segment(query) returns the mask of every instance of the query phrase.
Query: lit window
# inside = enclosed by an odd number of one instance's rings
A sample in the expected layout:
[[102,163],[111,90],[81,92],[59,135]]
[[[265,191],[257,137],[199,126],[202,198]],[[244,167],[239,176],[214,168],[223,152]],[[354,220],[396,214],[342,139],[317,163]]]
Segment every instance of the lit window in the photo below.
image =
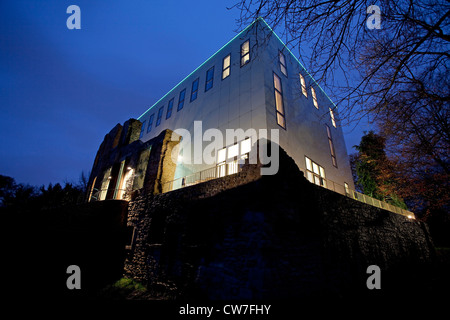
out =
[[248,138],[242,141],[241,142],[241,155],[244,155],[250,153],[251,149],[251,140],[252,139]]
[[149,121],[147,129],[147,133],[149,133],[151,131],[153,123],[154,115],[155,114],[152,114],[149,119]]
[[327,132],[329,145],[330,149],[330,150],[332,161],[333,166],[337,167],[337,163],[336,158],[333,141],[332,138],[331,131],[328,125],[325,124]]
[[184,89],[180,92],[179,97],[178,105],[177,110],[178,111],[179,111],[183,108],[184,104],[185,98],[186,89]]
[[164,109],[164,106],[162,107],[158,110],[157,120],[156,121],[156,126],[155,124],[156,128],[161,122],[162,117]]
[[138,138],[142,138],[143,136],[146,123],[146,121],[143,121],[141,128],[140,137]]
[[311,87],[311,91],[313,99],[314,106],[318,109],[319,109],[319,105],[318,104],[316,95],[315,91],[313,87]]
[[226,148],[222,148],[224,149],[218,150],[217,157],[217,175],[218,177],[222,177],[226,175],[226,162],[225,164],[226,156]]
[[302,90],[303,95],[306,97],[307,97],[307,90],[304,77],[300,74],[299,74]]
[[325,171],[324,168],[319,165],[307,157],[305,157],[306,167],[306,178],[311,182],[316,184],[317,185],[321,186],[326,187]]
[[286,128],[285,117],[282,90],[281,80],[274,72],[274,84],[275,100],[276,110],[277,124],[281,126],[281,127],[285,129]]
[[174,100],[174,98],[173,98],[169,101],[168,106],[168,107],[166,115],[166,119],[170,118],[172,113],[173,106]]
[[228,148],[228,154],[227,158],[230,159],[230,158],[237,157],[239,153],[239,146],[240,145],[237,144],[233,145],[229,147]]
[[348,185],[345,181],[344,184],[345,192],[347,195],[350,194],[350,190]]
[[248,40],[241,44],[241,67],[248,63],[250,60],[250,47],[249,40]]
[[222,77],[222,79],[223,79],[227,78],[230,74],[230,54],[223,59]]
[[336,125],[334,113],[332,108],[329,108],[330,114],[332,124],[336,129]]
[[225,161],[226,159],[226,148],[222,148],[224,149],[218,150],[217,158],[217,162],[220,163]]
[[286,77],[287,75],[287,73],[286,62],[284,54],[280,51],[279,52],[279,62],[281,71]]
[[199,78],[197,78],[197,79],[193,81],[191,91],[191,95],[190,100],[191,102],[195,100],[196,100],[198,94],[199,82]]
[[209,90],[213,87],[214,67],[214,65],[213,67],[208,70],[207,69],[206,77],[205,88],[205,92]]

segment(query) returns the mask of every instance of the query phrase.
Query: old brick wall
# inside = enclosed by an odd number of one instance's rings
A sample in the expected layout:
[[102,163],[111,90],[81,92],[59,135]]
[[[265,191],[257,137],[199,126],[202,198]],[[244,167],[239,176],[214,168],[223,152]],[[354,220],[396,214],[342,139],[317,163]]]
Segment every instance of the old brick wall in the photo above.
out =
[[[382,293],[388,295],[411,294],[411,289],[423,289],[421,276],[433,257],[434,250],[426,225],[420,222],[358,202],[309,183],[288,156],[282,151],[279,172],[276,176],[259,176],[259,167],[253,166],[241,173],[163,194],[139,196],[129,204],[128,224],[135,227],[133,247],[128,251],[125,261],[124,275],[140,281],[157,291],[171,292],[172,296],[189,298],[228,299],[280,299],[321,296],[336,297],[357,296]],[[367,278],[366,268],[373,263],[382,269],[383,291],[368,291],[365,282]]]

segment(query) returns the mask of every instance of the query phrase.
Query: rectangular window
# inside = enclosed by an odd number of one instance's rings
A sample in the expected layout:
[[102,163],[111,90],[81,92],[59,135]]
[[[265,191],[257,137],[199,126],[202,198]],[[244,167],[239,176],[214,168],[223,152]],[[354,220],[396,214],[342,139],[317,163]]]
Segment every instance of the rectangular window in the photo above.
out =
[[240,52],[241,60],[241,67],[249,63],[250,59],[250,47],[249,40],[248,40],[241,44]]
[[178,111],[179,111],[183,108],[184,104],[185,98],[186,89],[184,89],[180,92],[179,97],[178,105],[177,110]]
[[329,108],[330,114],[332,124],[336,129],[336,125],[334,113],[332,108]]
[[344,186],[346,195],[349,195],[350,194],[350,190],[348,185],[345,181],[344,183]]
[[147,129],[147,133],[149,133],[151,131],[154,117],[154,114],[152,114],[149,119],[149,121]]
[[299,74],[302,90],[303,95],[306,97],[308,96],[307,94],[307,90],[305,80],[303,76],[301,75],[303,74]]
[[206,77],[205,88],[205,92],[209,90],[213,87],[214,70],[214,66],[207,70]]
[[281,126],[281,127],[285,129],[286,127],[285,119],[285,115],[283,101],[282,87],[281,80],[274,72],[274,88],[275,98],[276,112],[277,124]]
[[334,146],[332,138],[331,131],[328,125],[325,124],[327,132],[328,138],[328,139],[330,150],[332,161],[333,167],[334,165],[337,169],[337,164],[335,152]]
[[173,98],[169,101],[168,106],[168,107],[166,115],[166,119],[170,118],[171,116],[174,102],[174,98]]
[[162,106],[158,111],[158,113],[155,127],[158,127],[156,126],[160,125],[164,109],[164,106]]
[[306,178],[311,182],[323,187],[326,187],[325,170],[319,165],[307,157],[305,155],[306,169]]
[[226,175],[226,162],[225,164],[226,156],[226,148],[222,148],[224,149],[218,150],[217,157],[217,177],[222,177]]
[[191,93],[190,102],[196,100],[198,94],[199,82],[199,78],[195,79],[192,84]]
[[146,121],[143,121],[142,123],[141,130],[139,138],[141,139],[143,136],[146,123]]
[[231,145],[233,146],[228,147],[228,153],[227,157],[228,159],[236,157],[239,155],[239,145],[237,144]]
[[280,50],[279,52],[279,59],[280,69],[282,73],[286,76],[287,76],[287,72],[285,56],[284,55]]
[[222,80],[223,79],[227,78],[230,74],[230,59],[231,55],[229,53],[223,60],[222,76]]
[[318,104],[316,95],[315,90],[312,86],[311,89],[311,91],[313,99],[314,106],[318,109],[319,109],[319,105]]
[[241,141],[241,152],[240,150],[241,155],[244,155],[250,153],[251,149],[251,138],[246,138],[245,140]]

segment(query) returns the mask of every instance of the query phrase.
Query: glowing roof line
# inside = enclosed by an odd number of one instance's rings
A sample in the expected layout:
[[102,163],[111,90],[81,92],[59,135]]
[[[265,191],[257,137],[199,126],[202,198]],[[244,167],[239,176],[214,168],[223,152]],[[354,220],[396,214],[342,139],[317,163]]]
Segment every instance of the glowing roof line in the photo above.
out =
[[254,21],[248,26],[230,40],[204,62],[198,67],[188,75],[175,86],[161,98],[145,111],[142,115],[137,118],[137,120],[139,120],[150,110],[156,105],[173,91],[183,82],[209,61],[216,55],[221,51],[230,43],[251,27],[259,18]]

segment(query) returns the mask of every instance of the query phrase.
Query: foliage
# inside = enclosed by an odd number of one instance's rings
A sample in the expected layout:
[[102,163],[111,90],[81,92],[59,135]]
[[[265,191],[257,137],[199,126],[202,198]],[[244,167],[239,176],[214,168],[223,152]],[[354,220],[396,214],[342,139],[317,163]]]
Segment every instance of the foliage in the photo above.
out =
[[35,210],[54,208],[62,206],[78,204],[83,202],[85,195],[85,188],[80,178],[80,184],[76,185],[66,182],[63,187],[58,183],[54,184],[49,184],[48,187],[42,186],[38,188],[29,185],[21,184],[17,184],[13,178],[11,177],[0,175],[0,209],[4,211],[27,212]]
[[359,145],[353,147],[359,152],[353,158],[357,178],[355,183],[365,194],[377,199],[385,201],[402,208],[407,209],[403,200],[398,196],[397,191],[399,185],[393,163],[387,158],[385,151],[385,140],[382,136],[375,134],[372,130],[363,136]]

